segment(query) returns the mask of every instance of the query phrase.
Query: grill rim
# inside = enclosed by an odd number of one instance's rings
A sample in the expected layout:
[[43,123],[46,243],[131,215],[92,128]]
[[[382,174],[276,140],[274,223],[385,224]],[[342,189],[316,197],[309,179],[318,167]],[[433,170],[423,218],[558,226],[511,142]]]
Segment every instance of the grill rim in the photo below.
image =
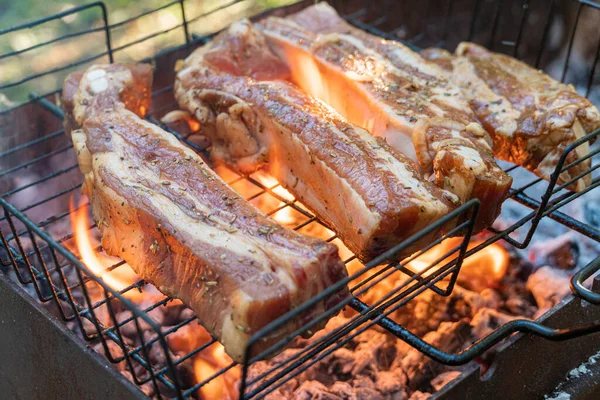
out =
[[[177,374],[167,348],[164,332],[147,314],[126,298],[118,291],[113,290],[88,270],[73,253],[40,228],[44,227],[31,221],[26,215],[23,210],[19,210],[4,198],[16,193],[27,187],[20,187],[4,193],[0,199],[0,204],[3,208],[5,213],[4,217],[0,217],[0,222],[5,220],[11,225],[12,237],[5,237],[4,233],[0,232],[3,247],[8,250],[9,258],[22,284],[33,284],[40,300],[44,302],[54,300],[64,320],[69,320],[68,316],[63,314],[62,306],[58,303],[66,298],[60,299],[61,292],[54,287],[34,236],[47,242],[57,266],[56,251],[77,268],[77,272],[83,291],[87,296],[86,282],[95,281],[103,288],[105,296],[104,304],[108,306],[112,321],[116,324],[111,328],[101,328],[94,314],[95,305],[87,298],[90,308],[88,312],[79,312],[71,318],[77,319],[81,327],[80,314],[91,319],[97,329],[98,337],[85,339],[100,339],[105,347],[104,336],[108,335],[113,340],[122,340],[120,330],[121,322],[117,322],[112,305],[112,301],[118,300],[134,313],[134,321],[143,344],[134,352],[124,351],[124,356],[115,358],[107,357],[113,362],[125,361],[132,366],[131,354],[136,358],[149,359],[147,353],[147,344],[142,336],[138,318],[146,323],[157,332],[157,340],[163,348],[170,372],[174,378],[174,386],[179,396],[187,396],[208,382],[210,379],[182,392],[178,386]],[[549,217],[566,226],[595,240],[600,242],[600,231],[591,226],[558,211],[561,207],[597,187],[600,183],[600,178],[596,178],[584,192],[563,194],[557,198],[552,196],[558,193],[561,187],[555,184],[561,172],[576,164],[564,165],[567,155],[579,145],[594,139],[600,134],[600,129],[580,139],[566,149],[540,201],[532,198],[523,193],[526,188],[543,180],[537,178],[523,187],[516,189],[511,189],[511,198],[532,209],[532,212],[510,227],[501,231],[491,230],[495,235],[473,249],[466,250],[471,239],[472,227],[477,213],[472,214],[463,224],[467,232],[459,248],[459,257],[440,270],[449,275],[452,274],[450,286],[444,290],[435,286],[434,277],[414,289],[431,288],[439,294],[446,296],[450,294],[464,258],[501,239],[518,248],[527,248],[542,218]],[[155,61],[160,56],[181,50],[189,50],[196,44],[206,43],[214,34],[205,36],[189,35],[188,24],[202,17],[240,2],[236,0],[188,20],[185,16],[185,0],[176,0],[127,20],[112,25],[108,25],[108,13],[103,2],[96,2],[74,8],[61,13],[8,29],[0,30],[0,36],[21,29],[30,28],[61,17],[97,7],[101,9],[104,25],[101,30],[105,31],[107,51],[97,57],[109,56],[109,61],[113,61],[113,53],[127,48],[161,34],[180,28],[184,29],[185,43],[179,46],[142,61]],[[149,35],[128,44],[113,49],[110,37],[110,30],[141,17],[177,4],[180,4],[183,22],[164,31]],[[392,321],[377,323],[387,330],[396,330],[396,336],[441,362],[451,364],[461,355],[448,355],[428,344],[421,344],[418,337]],[[25,253],[19,243],[21,253],[26,256],[24,262],[31,275],[31,280],[26,279],[19,274],[19,260],[15,258],[13,253],[20,253],[8,244],[12,240],[19,242],[19,237],[26,233],[33,239],[34,247],[34,252]],[[557,333],[535,323],[521,325],[517,323],[515,327],[510,327],[501,332],[501,328],[490,335],[495,343],[515,331],[537,330],[537,334],[549,338]],[[50,111],[62,120],[62,112],[48,100],[49,95],[56,94],[60,91],[54,91],[44,95],[38,95],[31,92],[29,101],[14,107],[0,111],[0,115],[16,110],[28,104],[37,104]],[[264,334],[268,333],[268,329],[283,323],[297,315],[302,307],[308,308],[328,292],[320,294],[298,308],[283,316],[252,336],[251,343],[255,343]],[[363,23],[359,19],[362,9],[357,12],[345,17],[349,22],[367,31],[389,39],[397,39],[371,25]],[[479,204],[475,199],[460,207],[456,212],[439,221],[440,224],[452,218],[471,213],[478,208]],[[523,241],[518,241],[508,236],[511,232],[531,221],[531,226]],[[10,149],[0,154],[0,158],[5,157],[22,148],[35,144],[39,141],[52,135],[61,135],[58,131],[19,146]],[[302,8],[312,2],[305,0],[294,4],[274,9],[269,9],[253,17],[259,18],[268,13],[274,13],[280,10],[284,12],[302,3]],[[246,397],[245,387],[248,364],[257,360],[247,357],[242,370],[243,376],[240,397]],[[391,252],[396,253],[415,240],[417,235],[425,234],[429,230],[433,229],[434,224],[394,248]],[[151,380],[158,389],[156,379],[163,380],[167,374],[164,372],[156,377],[150,365],[150,379],[145,381],[134,378],[138,384]],[[582,7],[586,6],[600,9],[600,5],[587,0],[571,0],[578,3],[578,16],[580,15]],[[575,24],[570,38],[569,49],[563,72],[563,81],[568,67],[568,63],[577,24]],[[177,132],[171,129],[165,129],[199,152],[204,150],[196,146]],[[3,176],[13,173],[34,163],[34,160],[28,160],[23,164],[15,167],[8,171],[2,171]],[[10,220],[13,216],[26,226],[26,231],[16,231]],[[358,310],[364,310],[368,306],[360,303],[353,296],[348,305]],[[37,271],[34,265],[30,265],[29,259],[32,255],[37,257],[42,265],[42,271]],[[48,179],[64,174],[78,166],[74,165],[50,175],[43,180]],[[52,287],[52,296],[48,297],[42,294],[44,282]],[[588,272],[599,268],[600,257],[584,269]],[[584,288],[574,284],[574,292],[581,297],[585,298]],[[467,363],[481,353],[470,352],[468,357],[462,356]],[[383,319],[382,314],[374,308],[371,317]],[[517,54],[521,35],[521,25],[518,39],[514,46],[514,53]],[[547,26],[555,6],[552,1],[545,28]],[[148,119],[163,128],[167,128],[151,115]],[[260,397],[266,394],[256,390],[248,394],[249,398],[256,394]],[[524,8],[521,24],[526,17],[528,8]],[[404,43],[415,49],[419,48],[409,41]],[[594,74],[592,72],[587,90],[588,94]],[[87,58],[82,61],[68,66],[69,67],[87,62]],[[571,332],[590,333],[586,328],[580,332],[576,329]],[[15,56],[16,54],[7,53],[0,58]],[[497,27],[498,14],[494,18],[494,27]],[[594,71],[598,60],[596,56],[592,70]],[[545,48],[541,47],[537,63]],[[475,21],[478,10],[476,6],[473,18]],[[599,153],[600,149],[596,149],[590,158]],[[156,92],[171,90],[168,86]],[[454,1],[450,0],[448,9],[450,10]],[[262,188],[268,193],[274,188]],[[82,272],[89,276],[89,280],[82,276]],[[402,298],[397,298],[394,303],[401,302]],[[34,204],[25,208],[31,208],[40,204]],[[3,84],[0,89],[10,87]],[[146,357],[141,357],[138,353],[144,353]],[[27,48],[23,52],[32,50],[34,48]],[[490,348],[482,347],[481,352]],[[480,5],[480,0],[476,0],[476,5]],[[600,165],[596,164],[592,169],[598,168]],[[76,190],[77,185],[68,190]],[[473,35],[471,27],[469,37]],[[69,151],[67,147],[60,151]],[[219,371],[216,377],[225,371]],[[18,82],[13,85],[18,85],[24,82]],[[492,38],[496,34],[494,28]],[[63,196],[63,192],[55,196]],[[339,284],[338,288],[347,282]],[[71,288],[64,290],[68,293]],[[251,353],[248,347],[247,354]],[[50,200],[45,198],[42,202]],[[36,182],[29,187],[41,182]],[[599,329],[600,325],[593,328]],[[335,288],[327,290],[335,291]]]

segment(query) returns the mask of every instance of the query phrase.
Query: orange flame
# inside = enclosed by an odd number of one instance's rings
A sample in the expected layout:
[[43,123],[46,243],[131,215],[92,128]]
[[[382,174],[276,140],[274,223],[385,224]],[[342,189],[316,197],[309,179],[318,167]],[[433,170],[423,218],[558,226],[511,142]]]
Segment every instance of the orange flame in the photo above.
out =
[[284,207],[272,215],[272,218],[279,223],[283,225],[288,227],[292,227],[296,224],[296,220],[293,215],[291,206],[285,206],[284,208],[285,202],[280,202],[278,207]]
[[[214,376],[218,371],[227,366],[232,362],[228,355],[224,352],[224,347],[217,342],[209,348],[198,355],[194,361],[194,374],[197,382],[202,382]],[[238,395],[235,384],[241,376],[239,367],[235,367],[211,380],[199,389],[199,393],[203,399],[214,399],[231,400],[236,399]]]
[[[509,262],[509,254],[500,244],[494,243],[465,258],[459,276],[459,282],[463,282],[467,286],[475,290],[481,290],[486,287],[491,287],[496,285],[504,278]],[[408,267],[417,272],[422,272],[432,264],[461,243],[462,238],[449,238],[439,244],[408,263]],[[458,252],[456,252],[437,264],[440,268],[456,257]],[[481,241],[475,240],[469,243],[468,249],[471,249],[482,243]],[[435,269],[426,272],[428,274],[436,270]]]
[[[196,384],[209,380],[207,383],[198,389],[198,394],[201,399],[236,399],[238,396],[236,387],[236,383],[239,379],[241,375],[239,365],[231,368],[216,377],[214,377],[221,369],[229,366],[232,362],[231,358],[225,353],[223,346],[219,343],[214,343],[193,357],[193,371]],[[167,337],[169,348],[177,354],[185,355],[204,345],[212,339],[209,334],[201,325],[191,324],[187,324],[172,334]]]
[[[139,278],[129,265],[125,264],[111,271],[107,271],[110,267],[121,261],[119,258],[108,256],[107,253],[95,251],[100,242],[92,235],[90,228],[88,205],[82,196],[79,207],[75,208],[72,197],[70,203],[70,216],[76,247],[80,255],[81,260],[96,276],[101,278],[108,286],[117,291],[121,291],[139,280]],[[140,299],[143,295],[136,290],[129,290],[123,295],[131,299]]]

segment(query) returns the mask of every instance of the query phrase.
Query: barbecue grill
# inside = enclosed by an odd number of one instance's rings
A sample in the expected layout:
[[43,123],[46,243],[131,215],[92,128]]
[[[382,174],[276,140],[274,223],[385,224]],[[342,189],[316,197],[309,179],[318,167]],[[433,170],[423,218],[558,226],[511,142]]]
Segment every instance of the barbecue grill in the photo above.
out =
[[[11,338],[0,344],[3,353],[12,355],[0,365],[0,374],[28,388],[0,385],[14,396],[31,394],[31,380],[38,388],[67,396],[88,393],[90,397],[143,397],[135,387],[150,383],[159,398],[187,398],[236,365],[228,364],[206,379],[186,388],[179,368],[217,341],[212,338],[177,359],[168,348],[168,337],[197,319],[193,315],[166,330],[152,316],[152,312],[173,300],[163,295],[143,307],[128,299],[128,293],[148,290],[144,280],[119,290],[113,288],[83,263],[73,247],[67,245],[74,236],[65,222],[80,205],[69,208],[69,198],[80,191],[81,180],[71,143],[62,130],[62,111],[56,103],[61,90],[42,91],[50,78],[60,83],[68,72],[96,63],[128,59],[137,47],[167,37],[172,47],[144,60],[156,66],[152,108],[147,120],[162,127],[199,153],[206,153],[206,147],[195,134],[173,129],[159,119],[177,106],[171,94],[175,62],[209,40],[220,29],[233,20],[223,20],[223,25],[207,32],[207,21],[227,11],[259,18],[268,14],[284,16],[313,3],[309,0],[274,9],[264,9],[243,1],[229,1],[190,17],[190,4],[182,0],[172,2],[112,25],[104,2],[96,2],[0,31],[2,38],[27,29],[41,29],[65,18],[92,15],[103,24],[0,55],[0,62],[32,57],[70,40],[103,40],[103,51],[50,66],[47,70],[0,83],[0,89],[14,102],[1,110],[2,136],[0,202],[5,214],[0,218],[2,304],[0,330]],[[540,376],[535,389],[512,388],[516,397],[550,390],[557,379],[595,351],[600,343],[591,333],[600,332],[600,311],[583,303],[600,304],[600,295],[583,285],[600,267],[600,256],[572,277],[573,295],[540,321],[518,320],[507,323],[463,351],[452,355],[426,342],[394,320],[391,314],[428,289],[443,297],[452,293],[464,259],[499,240],[519,249],[527,248],[543,219],[550,219],[599,243],[598,227],[562,212],[561,208],[600,186],[600,177],[594,176],[590,187],[577,194],[562,189],[598,168],[598,147],[591,150],[592,168],[559,186],[558,175],[585,159],[566,165],[567,154],[600,135],[600,129],[581,138],[567,148],[549,182],[533,177],[511,189],[509,200],[531,210],[511,225],[488,229],[492,233],[476,246],[469,246],[479,203],[473,199],[439,221],[365,265],[340,282],[253,334],[241,369],[240,398],[262,398],[373,325],[380,327],[442,364],[465,365],[517,331],[523,333],[506,340],[495,368],[500,380],[482,383],[473,369],[463,379],[435,396],[481,395],[497,389],[515,377],[504,373],[518,363],[534,370],[544,353],[556,351],[574,356],[558,362],[546,380]],[[592,0],[551,1],[449,0],[406,5],[385,1],[372,2],[352,1],[333,4],[351,24],[387,39],[401,40],[414,49],[432,46],[452,48],[461,40],[477,41],[494,50],[507,53],[541,67],[547,64],[552,23],[559,8],[565,6],[575,15],[568,31],[560,78],[568,81],[573,64],[573,50],[582,16],[592,14],[600,22],[600,5]],[[408,262],[442,241],[442,237],[419,253],[397,264],[384,261],[452,219],[461,222],[447,236],[459,234],[463,239],[447,253],[419,272],[411,269]],[[327,333],[307,347],[250,378],[248,366],[283,349],[292,340],[345,307],[356,311],[348,323]],[[251,357],[251,346],[346,284],[353,295],[262,353]],[[304,220],[295,229],[323,223],[296,201],[280,194],[274,184],[266,184],[254,175],[231,175],[228,184],[255,188],[248,201],[267,195],[282,203],[269,216],[289,207]],[[167,9],[179,9],[181,19],[165,30],[147,33],[131,42],[116,44],[113,38],[120,28]],[[393,274],[407,276],[403,283],[369,305],[358,298]],[[600,37],[584,82],[577,87],[587,96],[600,95],[595,83],[600,55]],[[133,384],[114,370],[103,368],[107,362],[84,345],[97,343],[110,364],[126,363]],[[123,329],[135,329],[140,344],[132,347],[124,338]],[[32,378],[25,356],[41,358]],[[31,171],[43,172],[30,179],[14,179]],[[80,332],[78,338],[65,327],[65,323]],[[521,167],[509,166],[505,170],[513,175]],[[121,261],[107,268],[110,272],[125,264]],[[125,319],[117,317],[122,310],[131,311]],[[59,382],[81,382],[68,388]],[[10,274],[21,286],[7,278]]]

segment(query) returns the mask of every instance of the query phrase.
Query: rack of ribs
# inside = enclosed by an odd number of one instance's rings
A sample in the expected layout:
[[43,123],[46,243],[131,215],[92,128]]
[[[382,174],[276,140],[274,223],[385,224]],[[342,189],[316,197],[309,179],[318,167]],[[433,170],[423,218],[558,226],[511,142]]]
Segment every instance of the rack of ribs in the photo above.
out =
[[[181,107],[190,111],[199,121],[204,133],[212,139],[211,158],[249,173],[265,164],[280,183],[330,227],[359,259],[366,261],[400,243],[450,212],[459,201],[452,193],[442,190],[421,177],[413,161],[388,145],[385,141],[348,122],[324,103],[305,94],[292,84],[282,81],[289,76],[288,68],[266,47],[265,38],[246,19],[234,24],[209,44],[195,51],[183,64],[176,77],[175,95]],[[392,257],[403,258],[422,248],[454,226],[457,221],[451,221],[441,229],[434,231]]]
[[[451,78],[460,89],[478,118],[494,140],[494,153],[496,157],[524,167],[544,179],[549,180],[567,146],[600,127],[600,112],[590,101],[577,94],[573,86],[560,83],[544,73],[508,56],[492,52],[476,44],[464,42],[459,44],[454,55],[442,49],[427,49],[422,54],[452,73]],[[580,179],[570,183],[566,188],[573,191],[582,191],[591,183],[591,174],[586,174],[592,164],[589,158],[561,172],[556,183],[564,184],[583,174]],[[589,155],[589,142],[584,142],[566,156],[565,166]]]
[[512,178],[498,167],[492,153],[492,141],[461,96],[460,91],[446,78],[447,74],[433,62],[429,62],[401,44],[377,38],[350,26],[338,16],[333,9],[322,2],[303,11],[302,25],[293,21],[301,14],[285,19],[270,17],[257,24],[266,36],[270,47],[284,60],[291,71],[292,80],[308,93],[326,102],[353,123],[385,139],[394,147],[418,162],[422,173],[440,187],[451,191],[463,202],[476,197],[482,203],[475,230],[481,230],[490,225],[498,215],[512,183]]
[[[226,351],[235,360],[241,363],[250,335],[347,276],[336,246],[280,226],[242,198],[208,167],[198,155],[183,145],[172,135],[141,118],[149,108],[152,73],[149,65],[93,65],[83,74],[71,74],[65,82],[63,92],[67,128],[72,137],[80,168],[85,176],[84,190],[91,200],[93,213],[102,236],[102,246],[108,254],[121,257],[145,280],[152,283],[163,293],[180,299],[191,307],[207,330],[224,345]],[[343,285],[341,289],[326,297],[309,310],[300,314],[253,346],[251,356],[255,355],[298,329],[348,296],[347,286]],[[323,320],[312,332],[325,325]]]

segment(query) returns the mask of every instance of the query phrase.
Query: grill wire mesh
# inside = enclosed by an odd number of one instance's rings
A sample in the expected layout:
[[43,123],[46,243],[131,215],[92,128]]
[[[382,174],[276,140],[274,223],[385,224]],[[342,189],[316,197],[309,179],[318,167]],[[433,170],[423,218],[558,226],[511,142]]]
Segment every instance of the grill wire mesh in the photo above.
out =
[[[549,338],[557,338],[561,335],[531,322],[517,321],[502,327],[459,354],[446,354],[426,343],[394,321],[390,315],[426,289],[445,296],[451,293],[464,258],[499,240],[521,249],[528,246],[542,218],[550,218],[600,243],[600,232],[594,227],[558,210],[600,185],[600,178],[596,177],[584,192],[574,193],[562,190],[566,185],[599,168],[594,156],[600,151],[597,147],[586,158],[592,158],[592,168],[560,186],[555,183],[560,173],[585,159],[564,166],[566,155],[580,145],[592,141],[600,132],[590,133],[568,148],[549,182],[533,177],[526,183],[511,190],[509,201],[517,202],[532,211],[509,226],[500,229],[490,228],[491,234],[475,247],[469,247],[474,219],[479,206],[478,201],[470,201],[442,220],[391,250],[397,252],[450,219],[462,221],[452,233],[460,233],[465,237],[446,254],[421,271],[412,271],[408,265],[416,255],[400,263],[383,263],[385,256],[361,266],[351,253],[344,258],[352,273],[349,278],[252,335],[252,343],[347,283],[353,296],[262,354],[255,356],[240,367],[233,363],[223,366],[205,380],[185,389],[177,372],[179,366],[192,362],[193,357],[217,342],[211,338],[181,357],[174,357],[168,347],[169,337],[197,320],[193,315],[166,329],[153,320],[152,311],[167,306],[173,299],[157,294],[149,304],[136,304],[129,298],[132,293],[148,291],[146,283],[142,279],[121,290],[114,290],[82,264],[73,245],[73,235],[67,222],[72,212],[87,205],[80,204],[69,210],[69,198],[79,192],[82,184],[71,143],[62,130],[62,112],[55,102],[59,91],[55,90],[41,95],[29,90],[29,100],[5,108],[0,114],[3,125],[26,137],[13,140],[0,155],[3,215],[0,219],[1,256],[3,272],[10,270],[43,303],[53,304],[61,318],[79,329],[86,340],[100,344],[110,363],[126,363],[136,385],[151,383],[158,397],[190,397],[200,388],[233,368],[241,368],[240,397],[263,397],[372,326],[378,325],[440,362],[457,365],[469,361],[514,331],[530,331]],[[0,83],[0,90],[18,93],[46,76],[65,74],[93,62],[115,61],[136,46],[164,35],[179,33],[179,45],[146,60],[156,65],[152,110],[146,119],[167,130],[183,142],[204,155],[207,147],[194,139],[196,134],[171,129],[160,122],[161,116],[177,108],[171,92],[175,60],[186,57],[196,46],[210,41],[210,31],[196,36],[194,23],[248,2],[233,1],[202,12],[188,19],[189,5],[182,1],[174,1],[133,18],[110,25],[105,5],[97,2],[28,24],[0,31],[2,36],[28,28],[34,28],[70,15],[93,11],[102,17],[103,25],[0,56],[0,61],[23,56],[72,37],[101,34],[105,41],[106,51],[35,74]],[[553,2],[542,13],[544,22],[539,25],[539,49],[521,54],[522,41],[535,2],[516,1],[519,18],[514,40],[504,40],[501,33],[505,14],[500,1],[469,1],[471,13],[461,32],[453,30],[451,20],[463,18],[455,12],[464,1],[447,0],[442,8],[438,31],[432,34],[404,24],[396,26],[385,11],[390,2],[377,2],[366,7],[359,1],[335,5],[350,23],[390,40],[405,36],[403,41],[414,48],[424,45],[453,46],[458,39],[474,38],[491,47],[500,42],[506,53],[525,58],[538,67],[542,61],[553,15],[558,6]],[[263,179],[258,175],[243,176],[221,169],[221,173],[235,189],[243,188],[248,200],[274,205],[266,212],[271,216],[288,208],[297,216],[293,229],[310,233],[314,226],[327,233],[327,227],[277,185]],[[258,375],[248,379],[247,367],[262,356],[272,354],[322,319],[326,319],[346,306],[357,311],[348,323],[329,332],[317,341]],[[148,33],[130,43],[114,46],[110,34],[125,25],[171,7],[179,7],[181,14],[180,22],[163,31]],[[563,81],[568,75],[570,58],[579,19],[587,13],[600,13],[596,2],[573,0],[575,22],[571,28],[562,73]],[[358,298],[394,274],[403,276],[403,283],[369,305]],[[584,90],[587,96],[593,92],[594,74],[600,51],[600,37]],[[312,2],[304,1],[287,7],[261,12],[281,15],[298,10]],[[137,335],[136,346],[128,344],[123,335],[123,329],[133,329]],[[20,121],[34,115],[41,119],[41,124],[25,127]],[[487,22],[489,37],[477,37],[482,21]],[[17,179],[32,170],[44,172],[31,179]],[[153,352],[162,354],[162,365],[155,365]],[[534,186],[545,188],[532,195],[526,191]],[[121,260],[107,269],[114,271],[125,264]],[[325,240],[342,243],[331,233]],[[594,331],[596,326],[577,331],[582,334]],[[130,310],[127,318],[118,317],[122,310]],[[96,224],[91,223],[89,229],[97,236]],[[511,174],[520,167],[510,166],[506,170]],[[34,130],[35,136],[27,136],[27,130]],[[442,237],[423,251],[441,242]]]

